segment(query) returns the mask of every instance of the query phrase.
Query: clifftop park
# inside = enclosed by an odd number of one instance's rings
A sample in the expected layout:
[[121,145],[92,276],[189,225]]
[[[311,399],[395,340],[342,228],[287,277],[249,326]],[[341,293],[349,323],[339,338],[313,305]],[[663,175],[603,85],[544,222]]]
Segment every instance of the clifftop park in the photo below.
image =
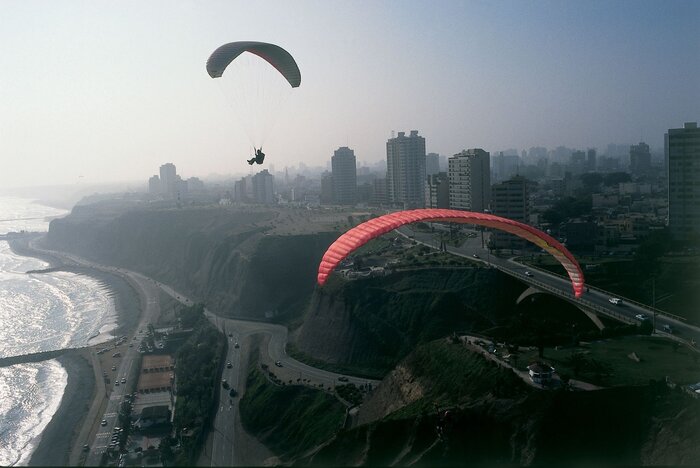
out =
[[[195,434],[182,415],[196,411],[176,402],[172,429],[151,452],[151,458],[177,464],[217,462],[228,443],[236,444],[225,464],[398,465],[529,464],[700,464],[700,402],[687,388],[700,380],[697,349],[670,336],[660,336],[642,324],[600,316],[602,329],[571,302],[546,294],[536,294],[519,301],[528,284],[480,260],[451,254],[419,237],[435,228],[424,224],[384,235],[361,248],[321,287],[316,286],[317,265],[330,244],[347,229],[385,212],[321,208],[233,206],[192,206],[105,201],[75,207],[69,216],[51,221],[49,232],[35,246],[72,255],[98,265],[133,272],[178,295],[160,301],[161,319],[175,328],[190,320],[194,333],[183,346],[211,350],[211,366],[194,365],[175,349],[175,379],[184,379],[178,388],[187,392],[185,369],[193,369],[210,386],[200,392],[209,392],[200,422],[202,431]],[[229,407],[241,418],[232,428],[232,443],[219,440]],[[467,226],[449,234],[448,244],[457,246],[476,237]],[[278,334],[286,340],[276,352],[272,346]],[[533,381],[532,369],[544,375],[542,383]],[[227,364],[232,364],[237,375],[228,374]]]

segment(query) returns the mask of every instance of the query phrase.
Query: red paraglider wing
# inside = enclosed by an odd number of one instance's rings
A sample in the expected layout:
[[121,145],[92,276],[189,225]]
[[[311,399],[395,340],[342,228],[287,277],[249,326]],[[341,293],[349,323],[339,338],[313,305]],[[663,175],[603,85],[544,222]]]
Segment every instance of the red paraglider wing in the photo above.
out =
[[498,229],[528,240],[552,255],[560,262],[567,272],[572,283],[575,297],[580,297],[584,289],[584,276],[578,263],[570,252],[558,241],[544,232],[519,222],[489,214],[447,209],[418,209],[397,212],[372,219],[349,230],[338,238],[328,249],[324,255],[319,266],[317,279],[319,285],[323,285],[327,279],[328,275],[336,268],[339,263],[355,250],[374,238],[378,237],[403,225],[421,221],[472,224]]

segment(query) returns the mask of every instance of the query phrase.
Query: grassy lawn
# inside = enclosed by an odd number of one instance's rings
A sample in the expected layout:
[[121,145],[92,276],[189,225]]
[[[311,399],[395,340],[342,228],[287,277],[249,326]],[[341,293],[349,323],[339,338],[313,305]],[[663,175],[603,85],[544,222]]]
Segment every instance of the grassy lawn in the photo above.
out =
[[[681,384],[700,382],[700,360],[693,356],[699,354],[683,346],[677,347],[674,341],[659,337],[643,336],[629,336],[620,338],[596,342],[576,348],[559,349],[545,348],[544,360],[556,368],[559,374],[604,386],[635,385],[647,384],[650,379],[659,380],[669,376],[672,381]],[[537,350],[519,355],[518,367],[525,370],[526,366],[537,359]],[[571,357],[576,352],[580,353],[585,362],[581,367],[577,377],[574,372],[575,360]],[[639,363],[627,356],[634,352],[639,359]]]

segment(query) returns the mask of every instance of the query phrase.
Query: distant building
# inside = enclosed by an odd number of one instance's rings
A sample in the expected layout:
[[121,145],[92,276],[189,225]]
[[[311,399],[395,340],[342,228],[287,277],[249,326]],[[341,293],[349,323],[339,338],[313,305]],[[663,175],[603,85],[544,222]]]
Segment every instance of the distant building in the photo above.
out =
[[204,191],[204,183],[199,178],[195,177],[190,177],[192,178],[187,179],[187,188],[188,192],[199,192]]
[[595,149],[588,149],[587,152],[587,170],[590,171],[595,171],[597,168],[597,154]]
[[331,159],[332,173],[333,199],[333,203],[343,205],[355,205],[357,196],[357,177],[356,158],[353,150],[347,147],[339,147],[334,153]]
[[333,204],[333,178],[331,172],[324,172],[321,177],[320,198],[320,204]]
[[448,160],[449,198],[450,208],[471,211],[482,212],[489,207],[491,194],[490,173],[490,154],[482,149],[469,149],[455,155]]
[[427,177],[426,185],[425,204],[425,208],[441,208],[445,209],[449,208],[449,180],[446,172],[439,172],[428,176]]
[[387,141],[387,170],[388,198],[391,203],[401,205],[405,208],[419,208],[424,206],[426,169],[425,139],[418,135],[418,130],[412,130],[407,138],[404,132],[399,132],[397,138],[392,138]]
[[[528,222],[530,217],[529,202],[529,187],[530,181],[521,176],[515,176],[509,180],[493,185],[490,205],[492,214],[524,223]],[[490,242],[490,247],[496,249],[523,249],[527,246],[528,242],[518,237],[499,230],[496,230],[491,233]]]
[[274,204],[274,177],[266,169],[254,175],[252,179],[253,191],[253,198],[255,203],[264,204]]
[[158,175],[153,175],[155,176],[150,177],[148,183],[149,189],[149,193],[153,195],[159,194],[162,193],[161,181]]
[[571,158],[571,169],[574,174],[579,174],[585,172],[587,166],[586,161],[586,152],[578,150],[572,153]]
[[173,196],[176,194],[178,188],[177,185],[177,176],[175,164],[169,163],[160,166],[160,177],[162,192],[163,193]]
[[687,122],[682,129],[669,129],[666,138],[666,153],[668,172],[668,195],[669,211],[668,224],[669,230],[674,239],[683,242],[700,242],[700,130],[695,122]]
[[234,192],[233,196],[235,201],[243,203],[248,201],[247,190],[246,184],[247,185],[246,177],[234,182]]
[[428,153],[426,156],[426,175],[429,176],[440,172],[440,158],[439,154],[435,153]]
[[389,203],[388,198],[388,182],[386,178],[377,178],[372,183],[372,187],[370,195],[370,204],[374,206],[380,206],[385,205]]
[[630,146],[629,154],[630,156],[630,171],[633,175],[640,176],[648,174],[651,168],[651,154],[649,145],[641,141],[639,144]]
[[504,154],[502,151],[497,156],[492,159],[493,167],[493,181],[498,182],[509,179],[511,177],[518,174],[520,167],[520,163],[521,161],[518,155],[508,154]]

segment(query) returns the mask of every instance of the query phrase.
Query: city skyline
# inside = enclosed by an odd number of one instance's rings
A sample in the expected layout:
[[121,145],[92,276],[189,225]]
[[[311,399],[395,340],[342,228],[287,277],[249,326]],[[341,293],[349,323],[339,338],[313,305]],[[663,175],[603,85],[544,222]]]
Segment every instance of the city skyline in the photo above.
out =
[[384,145],[394,131],[417,129],[426,139],[426,152],[450,156],[468,148],[481,147],[493,154],[505,148],[554,147],[562,145],[583,150],[593,147],[602,155],[608,142],[629,145],[644,141],[654,149],[662,147],[666,131],[698,119],[700,60],[698,32],[700,5],[695,2],[553,2],[517,3],[452,2],[435,5],[425,2],[338,3],[272,3],[246,8],[239,2],[164,2],[105,4],[75,1],[50,3],[9,1],[0,6],[6,26],[0,33],[7,50],[0,59],[0,103],[0,156],[4,164],[0,182],[5,187],[78,182],[104,183],[145,178],[160,161],[169,160],[192,176],[245,173],[252,147],[217,84],[205,73],[205,60],[218,45],[237,40],[259,40],[283,45],[299,63],[303,83],[280,109],[265,144],[265,166],[324,165],[328,154],[340,146],[353,147],[360,163],[383,160]]

